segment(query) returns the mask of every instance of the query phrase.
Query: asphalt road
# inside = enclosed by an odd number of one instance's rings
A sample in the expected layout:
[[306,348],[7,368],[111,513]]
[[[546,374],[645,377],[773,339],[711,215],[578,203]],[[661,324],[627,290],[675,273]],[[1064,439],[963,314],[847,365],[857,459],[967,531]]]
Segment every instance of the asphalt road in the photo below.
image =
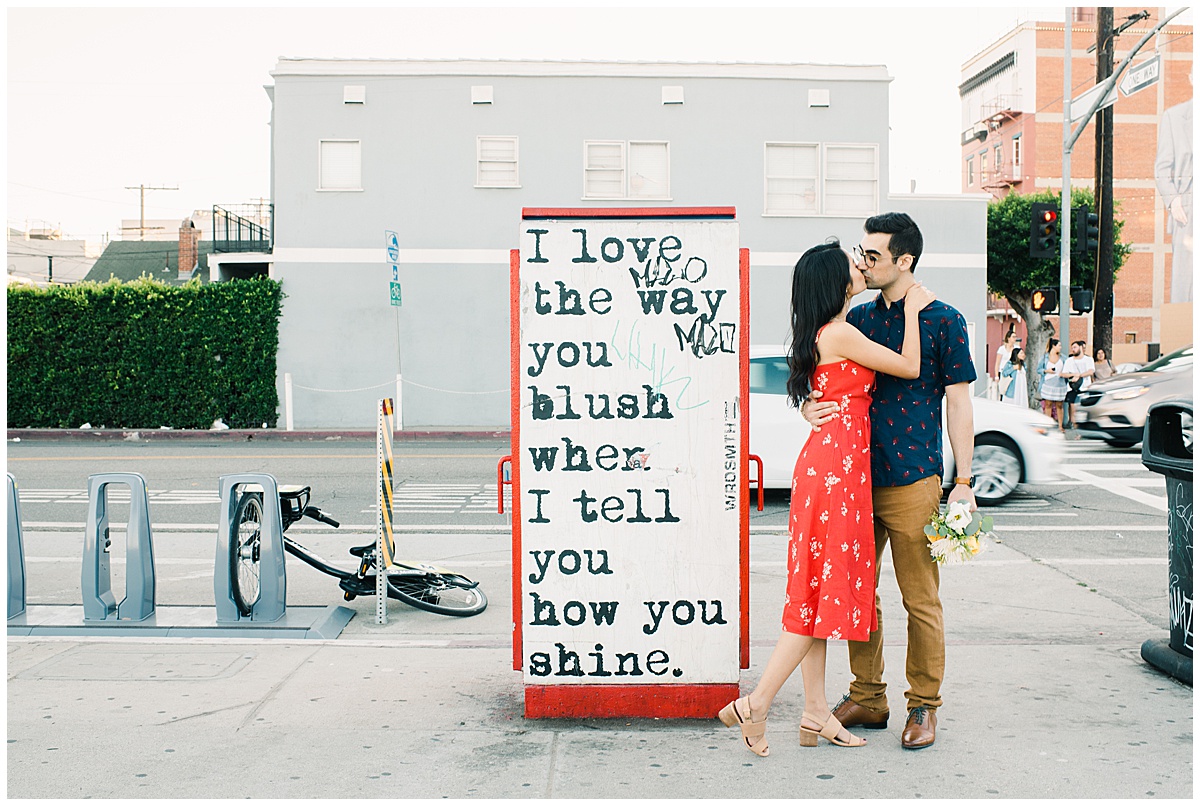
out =
[[[142,474],[148,482],[161,604],[212,604],[212,565],[219,506],[218,477],[230,473],[270,473],[281,483],[311,485],[312,500],[344,524],[340,532],[306,520],[289,529],[289,534],[331,561],[349,560],[343,548],[372,540],[377,516],[375,497],[375,446],[373,440],[330,439],[250,442],[141,441],[104,444],[68,439],[7,442],[7,468],[19,485],[30,604],[80,603],[79,580],[89,474],[130,470]],[[1070,441],[1064,479],[1054,484],[1023,487],[1005,504],[985,511],[995,516],[997,540],[1031,558],[1069,574],[1080,587],[1126,606],[1159,628],[1167,629],[1166,500],[1164,478],[1142,467],[1139,449],[1116,450],[1096,441]],[[441,561],[483,581],[493,600],[508,597],[510,515],[497,513],[497,462],[509,452],[506,439],[397,440],[394,516],[402,556]],[[786,491],[767,491],[764,510],[751,512],[752,564],[765,571],[781,563],[789,499]],[[289,604],[340,604],[334,581],[289,559]],[[118,525],[127,519],[128,499],[113,489],[111,522]],[[114,591],[120,591],[123,539],[114,540]]]

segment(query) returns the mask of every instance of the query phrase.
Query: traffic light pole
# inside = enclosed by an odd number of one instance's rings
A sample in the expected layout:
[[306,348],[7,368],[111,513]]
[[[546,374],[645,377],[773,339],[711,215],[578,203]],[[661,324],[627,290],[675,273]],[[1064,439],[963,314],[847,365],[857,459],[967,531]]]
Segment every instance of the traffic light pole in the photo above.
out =
[[1059,218],[1060,230],[1059,324],[1058,333],[1059,341],[1065,346],[1069,339],[1070,298],[1071,216],[1071,156],[1074,140],[1070,131],[1072,86],[1071,76],[1073,25],[1073,8],[1067,7],[1065,12],[1064,41],[1063,143],[1061,213]]
[[1072,8],[1068,6],[1065,10],[1064,44],[1063,147],[1062,212],[1059,219],[1061,235],[1060,246],[1060,287],[1059,292],[1060,316],[1059,335],[1060,341],[1067,341],[1069,337],[1070,247],[1070,225],[1071,155],[1074,144],[1140,49],[1170,21],[1184,11],[1186,7],[1182,7],[1167,15],[1148,32],[1143,37],[1103,84],[1104,89],[1097,94],[1088,111],[1081,119],[1076,129],[1071,132],[1071,96],[1072,92],[1071,75],[1073,20]]

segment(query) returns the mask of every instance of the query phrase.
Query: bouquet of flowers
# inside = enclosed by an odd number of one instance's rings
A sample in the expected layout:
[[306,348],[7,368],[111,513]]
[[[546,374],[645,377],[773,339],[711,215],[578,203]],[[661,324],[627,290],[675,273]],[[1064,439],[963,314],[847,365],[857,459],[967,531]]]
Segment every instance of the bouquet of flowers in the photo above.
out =
[[939,511],[923,529],[930,541],[930,552],[934,562],[940,565],[965,563],[985,549],[981,538],[990,533],[993,527],[993,517],[970,512],[966,502],[960,500],[949,503],[944,513]]

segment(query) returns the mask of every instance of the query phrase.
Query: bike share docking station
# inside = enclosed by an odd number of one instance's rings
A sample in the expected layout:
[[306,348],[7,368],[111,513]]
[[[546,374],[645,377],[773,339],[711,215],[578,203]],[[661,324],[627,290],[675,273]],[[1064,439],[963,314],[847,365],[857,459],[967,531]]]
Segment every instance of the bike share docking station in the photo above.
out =
[[[156,606],[156,578],[147,484],[139,473],[119,472],[95,474],[88,478],[89,507],[85,530],[81,579],[82,605],[28,605],[24,547],[16,480],[8,475],[8,634],[46,636],[237,637],[311,639],[336,639],[355,612],[342,606],[286,606],[286,580],[278,487],[274,478],[265,474],[239,474],[220,477],[221,509],[214,574],[215,607],[170,605]],[[237,558],[230,553],[234,512],[237,508],[239,488],[255,485],[264,495],[261,549],[257,558],[265,572],[249,614],[243,615],[234,602],[232,588]],[[112,590],[112,564],[109,486],[124,485],[130,489],[129,521],[126,528],[125,597],[118,602]]]

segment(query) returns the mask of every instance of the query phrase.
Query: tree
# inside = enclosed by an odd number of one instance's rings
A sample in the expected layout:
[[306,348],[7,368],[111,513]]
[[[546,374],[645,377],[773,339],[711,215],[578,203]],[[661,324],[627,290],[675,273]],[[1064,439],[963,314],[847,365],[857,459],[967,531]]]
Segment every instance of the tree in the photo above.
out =
[[[1060,267],[1059,258],[1034,258],[1030,256],[1030,220],[1032,203],[1050,202],[1061,208],[1061,194],[1048,190],[1033,194],[1010,193],[988,205],[988,244],[987,283],[990,291],[1003,296],[1026,324],[1028,339],[1024,347],[1031,408],[1040,382],[1035,370],[1046,349],[1046,343],[1057,332],[1053,322],[1059,314],[1043,316],[1032,308],[1031,296],[1040,287],[1059,287]],[[1095,287],[1096,254],[1071,254],[1071,285],[1090,289]],[[1119,240],[1122,222],[1114,217],[1113,270],[1114,278],[1130,253],[1132,248]],[[1093,212],[1097,209],[1092,189],[1072,188],[1072,210],[1088,205]],[[1060,229],[1065,233],[1070,230],[1074,242],[1070,222],[1060,222]],[[1071,305],[1068,299],[1060,301],[1060,305]]]

